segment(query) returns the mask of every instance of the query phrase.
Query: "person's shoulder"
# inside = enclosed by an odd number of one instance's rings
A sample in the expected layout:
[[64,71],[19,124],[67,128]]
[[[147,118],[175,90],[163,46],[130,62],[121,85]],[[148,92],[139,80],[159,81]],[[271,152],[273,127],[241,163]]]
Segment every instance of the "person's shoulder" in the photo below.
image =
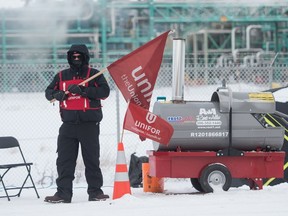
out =
[[64,79],[62,78],[67,76],[68,74],[69,76],[69,69],[65,68],[67,69],[59,70],[55,76],[56,80]]
[[90,68],[91,72],[89,73],[93,75],[99,72],[99,70],[95,68],[91,67]]
[[69,72],[70,70],[70,68],[66,68],[59,71],[60,73],[61,71],[64,72]]
[[63,73],[61,74],[68,73],[69,73],[70,69],[68,68],[66,68],[62,70],[59,70],[58,74]]

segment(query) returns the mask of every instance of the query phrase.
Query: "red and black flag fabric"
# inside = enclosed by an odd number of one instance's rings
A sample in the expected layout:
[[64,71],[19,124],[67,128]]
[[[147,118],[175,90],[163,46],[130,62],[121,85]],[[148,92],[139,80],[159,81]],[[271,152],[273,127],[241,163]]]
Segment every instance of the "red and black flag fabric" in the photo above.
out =
[[111,76],[127,102],[133,103],[146,109],[149,109],[151,99],[154,87],[162,61],[164,49],[165,47],[167,38],[170,31],[167,31],[150,41],[140,47],[127,55],[114,62],[110,65],[107,68]]
[[133,103],[129,103],[129,105],[125,116],[123,128],[130,131],[135,133],[142,137],[144,137],[155,141],[165,145],[169,145],[168,144],[173,134],[174,130],[172,126],[165,120],[143,108]]

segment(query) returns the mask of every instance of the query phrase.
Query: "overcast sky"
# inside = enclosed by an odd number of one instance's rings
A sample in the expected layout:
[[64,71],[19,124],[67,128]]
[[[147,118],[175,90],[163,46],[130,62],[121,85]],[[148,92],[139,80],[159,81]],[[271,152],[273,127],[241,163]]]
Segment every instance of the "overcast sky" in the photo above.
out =
[[9,8],[16,7],[20,7],[24,6],[25,2],[24,0],[0,0],[0,8]]

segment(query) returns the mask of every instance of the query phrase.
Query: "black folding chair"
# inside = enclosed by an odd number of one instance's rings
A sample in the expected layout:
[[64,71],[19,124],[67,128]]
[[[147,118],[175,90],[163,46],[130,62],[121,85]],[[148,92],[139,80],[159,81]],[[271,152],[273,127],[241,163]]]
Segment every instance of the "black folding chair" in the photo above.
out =
[[[6,137],[0,137],[0,150],[2,153],[5,152],[7,158],[7,151],[4,150],[7,149],[13,149],[13,154],[19,154],[19,157],[21,161],[13,163],[1,164],[0,162],[0,181],[2,185],[5,194],[4,196],[0,196],[0,198],[4,198],[6,197],[10,202],[10,197],[16,197],[16,196],[20,197],[20,195],[23,189],[35,188],[34,189],[38,198],[40,198],[38,193],[31,175],[31,167],[34,163],[27,163],[18,141],[16,138],[9,136]],[[20,169],[25,171],[23,182],[23,184],[21,179],[21,183],[18,182],[16,185],[8,186],[3,182],[7,180],[3,178],[8,175],[9,170],[13,170],[17,168],[20,168],[17,170],[19,174]],[[16,191],[18,192],[11,194],[7,192],[11,190],[18,190]],[[31,182],[28,187],[27,185],[27,180],[28,180],[32,181]]]

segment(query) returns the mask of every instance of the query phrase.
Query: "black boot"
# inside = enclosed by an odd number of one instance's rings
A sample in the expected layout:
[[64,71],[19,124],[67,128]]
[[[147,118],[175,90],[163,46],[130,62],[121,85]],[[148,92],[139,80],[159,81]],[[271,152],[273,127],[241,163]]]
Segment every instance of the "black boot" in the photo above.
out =
[[66,199],[62,198],[57,194],[59,193],[55,193],[53,196],[49,196],[45,197],[44,202],[55,203],[71,203],[71,199]]
[[106,201],[104,200],[109,199],[109,195],[103,194],[104,193],[100,194],[94,195],[89,195],[89,199],[87,200],[92,201]]

